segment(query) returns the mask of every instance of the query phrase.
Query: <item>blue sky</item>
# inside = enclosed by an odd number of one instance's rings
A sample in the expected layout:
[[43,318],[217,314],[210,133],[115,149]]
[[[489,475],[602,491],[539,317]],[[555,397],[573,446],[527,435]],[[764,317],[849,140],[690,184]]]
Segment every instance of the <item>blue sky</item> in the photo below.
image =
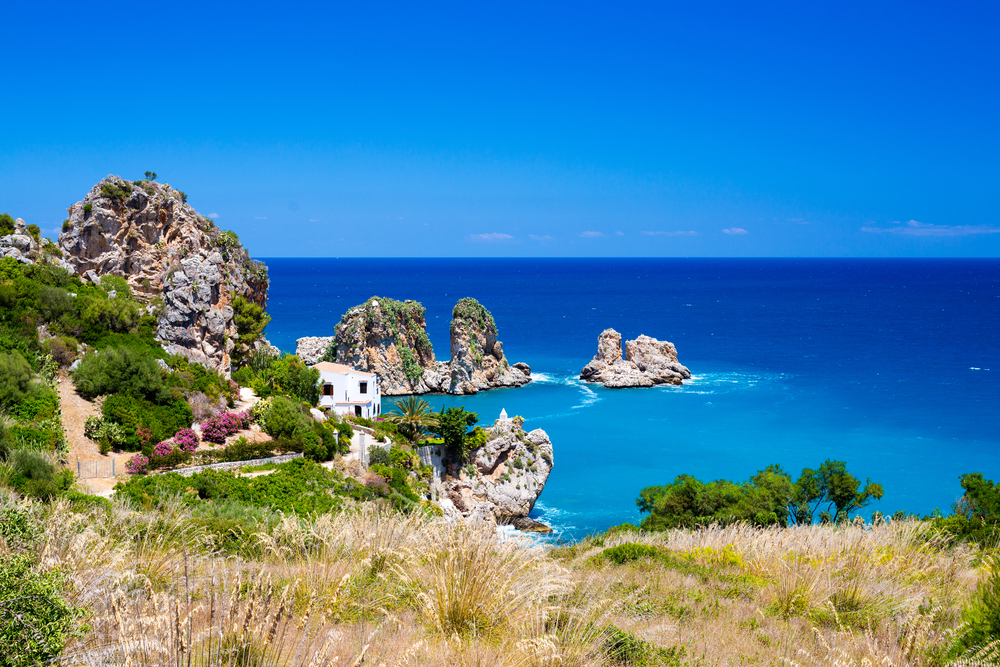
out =
[[3,12],[6,36],[0,78],[0,209],[52,231],[98,179],[112,173],[135,179],[148,169],[189,195],[189,203],[237,233],[255,256],[1000,256],[1000,129],[998,6],[994,3],[564,3],[346,4],[74,3],[8,3]]

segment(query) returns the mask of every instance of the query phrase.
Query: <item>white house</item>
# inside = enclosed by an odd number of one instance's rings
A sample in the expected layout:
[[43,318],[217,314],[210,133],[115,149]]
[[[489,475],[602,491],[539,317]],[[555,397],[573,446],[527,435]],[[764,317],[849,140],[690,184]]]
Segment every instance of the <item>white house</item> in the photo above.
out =
[[360,417],[371,418],[381,414],[381,395],[376,374],[356,370],[346,365],[327,362],[320,362],[311,367],[320,371],[320,381],[321,393],[319,406],[330,408],[338,414],[353,414]]

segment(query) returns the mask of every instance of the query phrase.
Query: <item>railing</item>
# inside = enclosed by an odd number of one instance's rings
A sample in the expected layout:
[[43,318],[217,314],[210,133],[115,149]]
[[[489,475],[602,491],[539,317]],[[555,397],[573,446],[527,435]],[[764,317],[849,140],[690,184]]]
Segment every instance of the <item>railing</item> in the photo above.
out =
[[82,479],[95,478],[111,478],[115,477],[115,459],[95,461],[77,461],[78,467],[78,477]]

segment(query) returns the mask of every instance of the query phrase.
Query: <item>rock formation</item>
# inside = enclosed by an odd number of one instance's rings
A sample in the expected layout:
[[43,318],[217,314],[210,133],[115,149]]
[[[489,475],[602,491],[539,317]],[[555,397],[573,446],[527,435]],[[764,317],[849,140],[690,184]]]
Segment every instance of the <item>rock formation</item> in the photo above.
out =
[[227,373],[230,369],[230,355],[240,335],[234,317],[234,303],[240,296],[249,304],[266,307],[268,280],[265,264],[252,260],[233,232],[219,230],[211,219],[201,216],[185,202],[185,194],[168,186],[148,180],[132,182],[111,175],[98,183],[82,200],[70,207],[58,243],[64,259],[83,277],[96,282],[103,274],[125,277],[137,298],[159,306],[157,337],[169,353],[177,353],[206,366]]
[[402,302],[382,297],[374,297],[344,314],[332,337],[304,337],[297,340],[297,353],[308,365],[325,359],[377,374],[383,395],[401,395],[437,392],[459,394],[472,394],[492,388],[520,386],[530,382],[530,367],[525,363],[509,364],[504,355],[493,316],[474,299],[464,298],[455,305],[451,327],[451,361],[436,361],[433,349],[426,332],[425,311],[421,304],[410,300]]
[[497,338],[497,327],[494,319],[487,309],[473,298],[463,298],[455,305],[450,329],[451,335],[450,385],[447,391],[457,394],[473,394],[479,391],[500,387],[512,387],[521,386],[530,382],[530,368],[522,363],[511,366],[504,355],[501,342]]
[[548,532],[548,527],[527,518],[543,490],[553,465],[553,448],[547,434],[541,428],[525,433],[522,418],[516,417],[510,419],[500,418],[486,431],[488,439],[486,444],[472,451],[469,464],[463,466],[446,460],[446,453],[440,445],[420,448],[421,458],[435,467],[435,476],[432,487],[446,516],[504,524],[512,524],[520,529],[538,532]]
[[675,346],[671,343],[640,335],[637,339],[626,342],[624,360],[622,356],[621,335],[613,329],[605,329],[598,338],[598,353],[581,371],[580,379],[602,383],[608,388],[646,387],[662,384],[682,384],[683,379],[689,379],[692,375],[687,368],[679,363]]
[[425,310],[421,304],[410,300],[402,302],[382,297],[374,297],[345,313],[335,329],[335,334],[326,356],[329,360],[378,375],[381,390],[384,395],[419,394],[439,390],[445,369],[435,361],[433,349],[425,329]]
[[296,354],[306,365],[312,365],[322,361],[330,345],[334,339],[333,335],[326,337],[305,337],[297,339],[297,345]]
[[23,264],[50,263],[74,273],[74,267],[62,258],[62,253],[56,245],[48,239],[40,236],[38,227],[30,228],[23,219],[18,218],[13,223],[13,231],[8,226],[5,231],[11,232],[0,236],[0,258],[10,257]]

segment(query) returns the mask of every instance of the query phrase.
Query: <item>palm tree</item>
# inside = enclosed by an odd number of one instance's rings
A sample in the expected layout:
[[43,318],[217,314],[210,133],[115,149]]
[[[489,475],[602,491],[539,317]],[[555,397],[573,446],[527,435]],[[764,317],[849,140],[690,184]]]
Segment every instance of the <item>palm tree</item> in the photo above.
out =
[[426,400],[411,396],[398,401],[393,411],[385,415],[385,420],[397,424],[398,432],[407,438],[410,442],[415,443],[419,437],[425,433],[427,428],[434,426],[439,422],[436,414],[432,412],[430,405]]

